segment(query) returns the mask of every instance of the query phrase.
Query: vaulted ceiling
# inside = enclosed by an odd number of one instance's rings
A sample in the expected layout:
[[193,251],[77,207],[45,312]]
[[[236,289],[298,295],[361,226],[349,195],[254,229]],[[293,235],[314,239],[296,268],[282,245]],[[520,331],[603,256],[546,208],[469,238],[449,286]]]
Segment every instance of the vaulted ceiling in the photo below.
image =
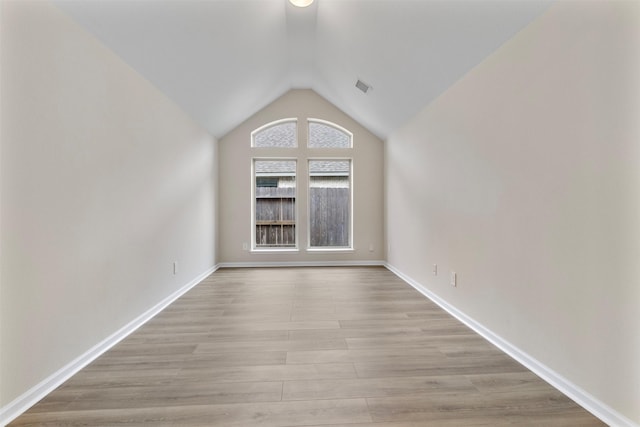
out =
[[[546,10],[551,2],[546,0],[317,0],[308,8],[297,8],[283,0],[53,0],[55,4],[93,34],[139,73],[151,82],[216,137],[220,137],[291,88],[311,88],[383,139],[391,132],[436,98],[466,73]],[[365,94],[354,86],[359,78],[373,88]]]

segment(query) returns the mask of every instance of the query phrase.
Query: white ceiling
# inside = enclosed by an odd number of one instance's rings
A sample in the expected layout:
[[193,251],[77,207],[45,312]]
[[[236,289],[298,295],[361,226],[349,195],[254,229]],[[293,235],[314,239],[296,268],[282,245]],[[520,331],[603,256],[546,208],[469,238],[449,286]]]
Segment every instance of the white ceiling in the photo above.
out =
[[[295,8],[285,0],[53,0],[56,4],[163,92],[216,137],[222,136],[291,88],[311,88],[383,139],[547,9],[551,1],[542,0],[318,0],[308,8]],[[365,95],[354,86],[358,77],[374,88]]]

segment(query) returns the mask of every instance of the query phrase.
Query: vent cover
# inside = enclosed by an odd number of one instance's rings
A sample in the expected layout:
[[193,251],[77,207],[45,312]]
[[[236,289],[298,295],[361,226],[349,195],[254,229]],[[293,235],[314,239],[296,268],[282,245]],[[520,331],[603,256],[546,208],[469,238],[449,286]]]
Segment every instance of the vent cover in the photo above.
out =
[[356,87],[366,94],[372,87],[366,83],[359,79],[358,79],[355,85]]

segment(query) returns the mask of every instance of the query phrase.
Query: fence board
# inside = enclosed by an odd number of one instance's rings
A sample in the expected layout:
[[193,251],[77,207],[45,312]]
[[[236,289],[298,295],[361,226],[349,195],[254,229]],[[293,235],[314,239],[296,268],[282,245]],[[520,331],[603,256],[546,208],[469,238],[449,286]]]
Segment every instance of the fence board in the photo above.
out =
[[[286,192],[274,192],[263,192],[266,198],[256,198],[256,246],[261,247],[290,247],[295,246],[295,198],[286,197],[272,198],[276,195],[280,195]],[[274,189],[266,188],[266,190],[283,190],[281,189]]]
[[349,246],[349,227],[350,223],[349,214],[349,188],[310,188],[310,245],[313,247],[320,247],[329,246],[344,247]]

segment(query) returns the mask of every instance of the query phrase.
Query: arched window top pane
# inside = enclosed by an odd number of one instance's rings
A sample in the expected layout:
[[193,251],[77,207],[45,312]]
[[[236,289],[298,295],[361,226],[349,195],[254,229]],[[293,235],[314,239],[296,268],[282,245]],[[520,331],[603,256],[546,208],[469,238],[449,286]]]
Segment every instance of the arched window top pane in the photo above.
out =
[[352,148],[352,134],[339,126],[331,123],[317,120],[309,120],[309,137],[308,146],[311,148]]
[[252,134],[252,147],[265,148],[293,148],[297,147],[297,123],[295,119],[286,119],[270,123],[255,130]]

